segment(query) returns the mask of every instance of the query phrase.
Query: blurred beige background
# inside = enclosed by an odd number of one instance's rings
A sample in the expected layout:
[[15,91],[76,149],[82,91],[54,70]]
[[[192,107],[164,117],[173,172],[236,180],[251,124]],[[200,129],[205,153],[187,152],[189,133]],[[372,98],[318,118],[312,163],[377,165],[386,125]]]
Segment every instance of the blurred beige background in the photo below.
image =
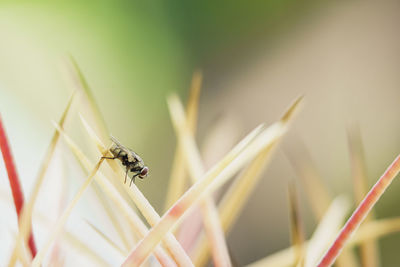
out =
[[[214,5],[210,2],[188,4],[180,2],[158,4],[119,1],[113,4],[106,1],[85,4],[62,2],[58,5],[45,1],[35,4],[22,1],[18,3],[6,2],[0,5],[0,110],[6,124],[17,161],[25,163],[18,166],[25,183],[25,192],[29,191],[53,129],[50,120],[57,120],[71,92],[63,65],[69,52],[76,58],[91,86],[112,133],[142,155],[151,169],[151,175],[146,182],[140,181],[139,186],[159,211],[162,210],[174,149],[175,141],[165,105],[165,97],[168,92],[177,91],[185,98],[192,74],[197,67],[204,70],[204,84],[200,102],[199,141],[200,146],[218,118],[231,118],[237,132],[231,135],[237,139],[261,122],[272,123],[298,95],[305,94],[305,105],[284,143],[278,151],[228,239],[233,252],[240,264],[247,264],[289,245],[289,233],[286,188],[289,181],[298,178],[287,157],[302,154],[299,143],[305,145],[332,195],[352,194],[346,130],[353,122],[359,125],[365,146],[369,180],[373,184],[399,151],[400,145],[399,137],[400,57],[399,17],[400,5],[398,1],[369,1],[336,1],[328,3],[317,1],[285,1],[280,5],[255,3],[244,6],[222,2]],[[397,202],[400,185],[396,180],[377,206],[378,217],[398,215]],[[384,267],[400,260],[390,245],[399,244],[399,235],[383,238],[381,250]],[[314,229],[315,223],[303,194],[302,208],[309,233]],[[8,190],[3,165],[0,165],[1,186]],[[9,221],[0,220],[0,224],[9,225]],[[72,120],[71,125],[80,125]]]

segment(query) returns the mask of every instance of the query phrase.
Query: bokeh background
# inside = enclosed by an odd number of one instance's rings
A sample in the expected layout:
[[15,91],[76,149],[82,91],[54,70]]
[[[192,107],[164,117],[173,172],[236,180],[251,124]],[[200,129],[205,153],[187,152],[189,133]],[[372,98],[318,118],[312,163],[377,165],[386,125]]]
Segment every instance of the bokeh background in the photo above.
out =
[[[88,81],[112,134],[139,153],[150,167],[151,175],[147,181],[139,181],[139,185],[158,211],[162,212],[175,145],[174,135],[169,119],[165,98],[168,93],[177,92],[186,100],[192,74],[197,69],[203,70],[204,80],[199,113],[198,143],[202,148],[208,135],[219,121],[229,124],[230,129],[222,139],[232,140],[227,149],[247,132],[261,122],[273,122],[297,96],[304,94],[306,103],[291,131],[278,151],[228,239],[232,251],[242,266],[290,245],[286,189],[288,182],[298,178],[289,158],[308,153],[333,196],[345,192],[351,197],[351,174],[346,131],[350,124],[359,124],[365,147],[369,181],[373,183],[400,150],[399,128],[400,68],[399,2],[394,0],[338,1],[289,0],[275,1],[157,1],[4,1],[0,3],[0,110],[9,134],[26,194],[28,195],[47,145],[54,130],[50,120],[58,120],[72,91],[65,68],[66,60],[70,54],[76,59]],[[396,180],[377,206],[377,217],[400,215],[398,208],[400,183]],[[398,234],[380,240],[382,266],[392,266],[400,261],[396,248],[400,241]],[[2,217],[0,221],[2,235],[10,237],[9,229],[16,229],[16,218],[9,206],[1,204],[13,219]],[[308,235],[316,224],[302,193],[302,209]],[[9,196],[8,182],[2,161],[0,162],[1,192]],[[8,249],[4,249],[1,256],[5,261]],[[12,244],[5,242],[2,247]]]

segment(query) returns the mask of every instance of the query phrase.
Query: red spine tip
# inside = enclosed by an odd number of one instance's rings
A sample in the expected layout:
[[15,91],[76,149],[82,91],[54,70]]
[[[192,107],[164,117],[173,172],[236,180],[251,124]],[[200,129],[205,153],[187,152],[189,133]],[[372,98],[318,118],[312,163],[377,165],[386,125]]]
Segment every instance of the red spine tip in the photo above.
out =
[[[10,185],[14,202],[17,215],[20,220],[22,208],[24,204],[24,198],[20,181],[18,177],[14,161],[3,124],[1,116],[0,117],[0,147],[8,175]],[[29,238],[28,245],[32,255],[35,256],[37,252],[33,236],[31,231]]]

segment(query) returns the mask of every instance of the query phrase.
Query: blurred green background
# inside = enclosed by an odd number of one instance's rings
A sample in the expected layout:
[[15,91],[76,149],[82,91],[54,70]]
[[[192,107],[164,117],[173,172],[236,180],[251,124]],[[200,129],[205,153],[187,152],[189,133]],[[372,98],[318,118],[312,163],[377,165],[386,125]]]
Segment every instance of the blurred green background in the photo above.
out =
[[[236,133],[227,133],[237,139],[262,121],[271,122],[280,115],[290,102],[300,94],[306,94],[306,105],[282,150],[278,152],[264,178],[229,238],[230,246],[241,264],[249,263],[289,244],[286,192],[287,182],[297,177],[286,155],[297,148],[291,145],[299,141],[305,144],[332,193],[351,193],[350,169],[345,128],[354,121],[359,124],[365,142],[370,182],[373,183],[399,150],[398,102],[399,92],[399,37],[397,24],[399,5],[396,1],[356,1],[340,2],[274,0],[262,1],[155,1],[0,1],[0,110],[9,131],[17,160],[25,165],[18,168],[26,183],[25,191],[29,191],[42,156],[53,131],[51,120],[57,121],[72,91],[65,65],[68,55],[74,56],[91,87],[111,133],[142,156],[151,169],[151,175],[147,181],[140,181],[139,186],[158,210],[162,211],[175,144],[165,101],[166,94],[176,91],[186,100],[193,70],[202,69],[205,76],[200,106],[199,141],[200,146],[217,120],[228,117],[236,122]],[[378,205],[378,216],[399,215],[396,208],[400,184],[396,182]],[[400,240],[398,235],[383,241],[382,259],[385,267],[400,260],[387,245]],[[312,232],[316,222],[310,216],[309,207],[304,203],[308,234]]]

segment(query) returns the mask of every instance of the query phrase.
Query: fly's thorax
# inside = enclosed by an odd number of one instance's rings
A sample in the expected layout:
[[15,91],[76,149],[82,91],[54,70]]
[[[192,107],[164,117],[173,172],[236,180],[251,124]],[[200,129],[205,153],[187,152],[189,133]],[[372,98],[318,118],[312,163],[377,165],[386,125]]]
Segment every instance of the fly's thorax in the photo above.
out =
[[130,170],[133,172],[138,172],[142,170],[145,166],[144,166],[143,162],[139,161],[135,161],[137,162],[131,163],[129,164]]
[[134,155],[137,161],[140,162],[144,167],[144,163],[141,157],[138,155],[134,153]]
[[136,155],[132,153],[127,153],[127,156],[128,162],[133,163],[137,161]]

